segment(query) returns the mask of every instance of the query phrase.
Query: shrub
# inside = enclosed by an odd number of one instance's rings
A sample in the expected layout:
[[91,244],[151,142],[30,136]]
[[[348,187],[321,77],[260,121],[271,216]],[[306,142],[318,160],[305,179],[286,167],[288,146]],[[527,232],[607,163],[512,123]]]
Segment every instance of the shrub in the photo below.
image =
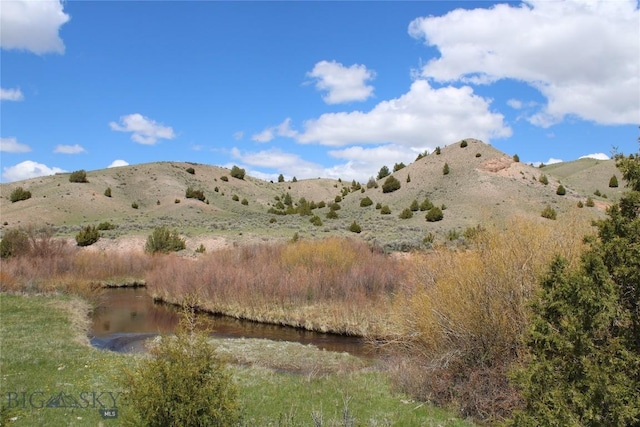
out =
[[187,173],[194,175],[195,173],[195,169],[192,167],[188,167],[186,170]]
[[441,153],[441,149],[438,145],[435,150],[435,154],[438,155],[442,154]]
[[185,197],[188,198],[193,198],[202,201],[204,201],[206,198],[202,190],[197,190],[191,187],[188,187],[186,191]]
[[425,236],[422,241],[424,245],[425,244],[433,244],[435,241],[435,235],[431,232],[426,235]]
[[373,203],[373,202],[368,196],[362,199],[361,199],[360,203],[360,207],[367,207],[372,205]]
[[443,219],[443,214],[442,210],[438,207],[434,206],[435,207],[430,208],[425,217],[428,222],[435,222],[439,221]]
[[477,158],[481,157],[481,152],[480,154],[479,152],[475,154],[476,159]]
[[234,201],[238,201],[240,200],[238,195],[234,194],[232,197],[233,202]]
[[249,204],[248,200],[245,198],[244,197],[241,201],[241,204],[246,206],[247,205]]
[[323,224],[323,223],[320,217],[316,215],[315,215],[311,218],[310,219],[310,223],[314,225],[315,226],[322,226]]
[[77,246],[85,247],[83,246],[89,246],[97,242],[100,238],[100,234],[96,227],[91,225],[86,225],[75,237],[76,243],[77,241]]
[[116,227],[114,224],[107,221],[101,223],[97,226],[97,230],[104,231],[108,230],[112,230],[116,228]]
[[154,228],[152,235],[148,236],[145,247],[145,251],[152,254],[160,252],[161,253],[167,253],[182,250],[186,248],[185,240],[180,237],[177,231],[171,231],[165,226]]
[[612,188],[616,188],[618,187],[618,183],[617,176],[614,174],[610,179],[609,183],[609,187]]
[[466,148],[468,145],[467,141],[466,140],[462,140],[460,144],[461,149],[462,148]]
[[359,224],[355,221],[350,225],[349,230],[352,232],[357,233],[361,233],[362,230]]
[[334,198],[335,203],[338,203],[342,201],[342,197],[339,195],[335,196],[335,200]]
[[407,174],[406,182],[409,183],[411,182],[410,174]]
[[193,308],[187,307],[174,337],[165,335],[149,348],[150,357],[141,360],[136,369],[125,370],[123,377],[125,396],[130,412],[126,414],[131,420],[130,424],[158,427],[163,426],[216,426],[220,427],[236,425],[239,420],[238,392],[230,372],[210,342],[207,334],[197,329],[196,317]]
[[341,205],[340,204],[335,202],[331,202],[329,205],[330,210],[336,211],[341,209]]
[[134,209],[138,209],[139,207],[138,203],[137,202],[133,202],[131,205],[132,208]]
[[387,205],[385,205],[381,207],[380,212],[383,215],[387,215],[391,214],[391,210],[389,206]]
[[395,172],[402,169],[406,167],[406,165],[402,162],[394,164],[393,171]]
[[12,191],[10,195],[10,199],[12,203],[29,199],[32,195],[30,191],[26,190],[21,187],[17,187]]
[[413,217],[413,213],[411,209],[410,208],[406,208],[399,214],[399,218],[402,219],[409,219]]
[[566,194],[566,190],[562,184],[560,184],[557,189],[556,192],[557,195],[561,195],[562,196]]
[[594,195],[599,197],[603,195],[602,194],[599,189],[597,189],[594,191]]
[[201,243],[199,247],[194,251],[197,253],[205,253],[206,251],[206,250],[205,246]]
[[442,171],[443,175],[448,175],[450,173],[450,169],[448,163],[445,163]]
[[21,229],[9,229],[0,241],[0,258],[11,258],[9,257],[24,255],[28,253],[30,249],[30,242],[28,233]]
[[427,211],[434,207],[433,203],[427,198],[425,198],[425,199],[420,205],[420,211]]
[[513,161],[517,163],[520,162],[520,158],[519,158],[518,154],[514,154],[513,157]]
[[380,210],[382,208],[382,204],[379,202],[377,203],[376,204],[375,209],[378,210]]
[[596,205],[591,197],[587,197],[585,204],[588,207],[593,207]]
[[296,177],[297,176],[293,176],[292,181],[294,183],[296,183],[298,181]]
[[539,182],[545,185],[548,185],[549,183],[548,179],[545,174],[541,174],[541,175],[538,180],[539,180]]
[[284,174],[279,174],[277,181],[280,183],[282,183],[286,180],[285,179],[283,175]]
[[317,208],[320,209],[324,208],[326,205],[325,201],[321,201],[317,203]]
[[181,201],[180,199],[176,198],[174,201],[175,204],[179,204]]
[[336,211],[332,209],[328,212],[327,211],[326,218],[329,219],[337,219],[338,217],[338,215]]
[[386,166],[382,166],[378,173],[377,178],[377,180],[379,180],[386,177],[390,175],[390,172],[388,167]]
[[269,223],[271,223],[272,224],[277,222],[277,219],[273,217],[269,219]]
[[583,202],[579,200],[577,203],[577,207],[579,208],[583,208],[584,206]]
[[220,177],[221,180],[225,182],[228,182],[229,179],[228,178],[226,175],[224,175]]
[[459,231],[455,229],[452,229],[447,232],[447,239],[450,241],[454,241],[459,239],[461,235]]
[[580,236],[576,236],[576,229],[565,224],[542,224],[535,220],[518,219],[507,224],[506,228],[492,226],[478,235],[472,251],[453,251],[447,247],[436,248],[428,254],[416,254],[412,260],[406,284],[407,288],[396,297],[389,319],[401,331],[395,345],[399,352],[393,362],[396,366],[391,373],[395,383],[414,396],[443,406],[457,405],[461,413],[487,421],[486,425],[500,425],[499,418],[507,416],[520,403],[517,393],[507,375],[511,366],[525,355],[523,338],[530,325],[527,316],[530,311],[529,301],[538,289],[538,278],[554,255],[559,252],[577,257],[583,244]]
[[388,176],[384,183],[382,187],[383,191],[383,193],[388,193],[393,192],[401,188],[401,185],[399,180],[392,176]]
[[417,200],[415,198],[410,205],[410,210],[414,212],[418,211],[419,209],[419,205]]
[[243,180],[245,176],[245,169],[241,168],[237,167],[239,166],[234,165],[231,170],[230,174],[233,178],[237,178],[238,179]]
[[374,188],[378,188],[378,185],[376,181],[373,177],[370,177],[368,181],[366,186],[368,190],[369,189]]
[[542,217],[547,219],[554,220],[557,218],[557,212],[550,206],[546,206],[541,213]]
[[69,177],[69,181],[75,183],[86,183],[88,182],[85,170],[79,170],[71,173]]

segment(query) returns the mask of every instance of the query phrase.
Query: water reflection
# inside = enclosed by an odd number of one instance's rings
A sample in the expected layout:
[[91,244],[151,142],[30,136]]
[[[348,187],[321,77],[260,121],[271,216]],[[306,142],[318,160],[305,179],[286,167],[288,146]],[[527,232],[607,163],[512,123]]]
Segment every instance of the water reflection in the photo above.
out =
[[[106,290],[100,305],[94,312],[91,339],[92,344],[99,348],[123,352],[143,351],[143,340],[159,334],[172,333],[179,322],[179,313],[175,308],[162,304],[155,304],[144,288],[118,288]],[[212,322],[213,336],[231,338],[264,338],[273,340],[298,342],[304,344],[312,344],[322,349],[349,353],[360,356],[370,356],[370,349],[359,338],[313,332],[275,325],[268,325],[221,316],[205,316]]]

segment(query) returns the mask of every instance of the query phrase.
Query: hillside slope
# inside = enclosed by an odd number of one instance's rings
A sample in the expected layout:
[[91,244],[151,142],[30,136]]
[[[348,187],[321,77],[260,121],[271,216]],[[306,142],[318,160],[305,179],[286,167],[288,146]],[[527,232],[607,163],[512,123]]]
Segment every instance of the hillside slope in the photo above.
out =
[[[87,173],[88,183],[70,183],[68,173],[0,185],[0,212],[3,230],[13,227],[32,225],[50,225],[61,235],[73,236],[83,225],[108,221],[117,225],[117,229],[105,233],[105,237],[148,234],[153,227],[164,225],[177,229],[188,237],[206,234],[220,236],[233,241],[287,239],[297,233],[302,237],[320,237],[328,235],[354,235],[347,229],[354,220],[363,228],[360,237],[392,249],[419,247],[426,235],[433,234],[440,240],[471,227],[488,222],[500,223],[516,214],[539,218],[544,206],[551,206],[561,215],[601,216],[605,206],[623,191],[623,181],[618,189],[607,188],[609,178],[616,171],[614,161],[581,161],[538,168],[514,161],[511,157],[480,141],[469,139],[465,148],[458,143],[444,147],[439,155],[432,153],[393,173],[402,186],[396,192],[384,193],[382,189],[385,179],[377,180],[378,188],[367,188],[366,183],[361,183],[361,189],[352,189],[352,183],[320,178],[281,183],[264,181],[247,176],[243,179],[232,178],[228,169],[209,165],[174,162],[160,162],[91,171]],[[287,192],[296,203],[302,198],[311,203],[341,201],[337,219],[326,218],[329,208],[316,209],[312,212],[321,218],[323,225],[315,226],[309,222],[309,216],[272,214],[268,212]],[[437,222],[426,222],[424,212],[416,211],[411,219],[400,219],[399,214],[415,200],[420,204],[426,197],[437,206],[444,206],[444,220]],[[14,203],[9,200],[11,192],[18,186],[31,191],[31,199]],[[203,191],[207,203],[184,197],[188,187]],[[576,204],[590,195],[597,201],[596,208],[577,209]],[[382,215],[375,204],[387,205],[392,214]],[[565,196],[556,195],[556,190],[560,182],[568,189]],[[366,196],[372,199],[373,206],[361,207],[359,201]],[[607,199],[592,196],[597,187],[607,195]],[[544,172],[550,183],[546,186],[538,180]],[[449,174],[442,174],[445,162],[449,168]],[[111,198],[104,195],[106,188],[111,188]],[[187,168],[194,168],[195,174],[188,173]]]

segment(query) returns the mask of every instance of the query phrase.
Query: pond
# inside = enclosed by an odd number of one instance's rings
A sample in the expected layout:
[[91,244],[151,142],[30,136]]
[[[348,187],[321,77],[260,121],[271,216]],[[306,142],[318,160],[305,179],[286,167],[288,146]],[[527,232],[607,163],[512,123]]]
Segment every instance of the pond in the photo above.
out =
[[[90,341],[95,347],[119,352],[144,352],[144,340],[160,334],[169,334],[174,331],[179,321],[179,312],[174,306],[155,303],[144,288],[111,288],[106,290],[100,304],[94,311],[92,328],[90,332]],[[359,338],[334,334],[319,333],[285,326],[265,324],[237,319],[225,316],[210,316],[206,317],[212,321],[213,337],[232,338],[260,338],[281,341],[290,341],[313,345],[321,349],[330,351],[345,352],[362,357],[370,357],[373,349]]]

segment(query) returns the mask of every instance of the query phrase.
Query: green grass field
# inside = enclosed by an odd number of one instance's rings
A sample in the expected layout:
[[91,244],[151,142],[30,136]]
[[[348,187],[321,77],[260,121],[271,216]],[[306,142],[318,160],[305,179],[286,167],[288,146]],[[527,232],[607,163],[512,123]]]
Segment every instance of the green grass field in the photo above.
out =
[[[86,334],[88,305],[80,300],[65,296],[19,296],[0,293],[0,391],[1,401],[0,424],[16,426],[119,426],[125,424],[127,408],[120,384],[122,368],[133,366],[141,356],[125,355],[97,350],[88,345]],[[220,341],[230,359],[242,361],[250,365],[232,365],[233,375],[239,386],[243,426],[468,426],[472,423],[456,418],[450,413],[427,404],[413,401],[392,391],[384,372],[354,360],[340,362],[346,369],[335,369],[336,357],[328,357],[317,350],[291,351],[291,344],[284,345],[281,354],[285,360],[300,354],[309,366],[309,352],[318,351],[318,366],[298,372],[284,371],[273,365],[274,354],[268,356],[271,361],[269,369],[254,359],[250,360],[232,352],[250,353],[246,343],[238,346]],[[103,418],[102,410],[117,409],[118,418]],[[323,363],[330,364],[332,368],[323,371]],[[256,340],[255,345],[264,346],[264,340]],[[287,360],[282,364],[295,365],[295,361]]]

